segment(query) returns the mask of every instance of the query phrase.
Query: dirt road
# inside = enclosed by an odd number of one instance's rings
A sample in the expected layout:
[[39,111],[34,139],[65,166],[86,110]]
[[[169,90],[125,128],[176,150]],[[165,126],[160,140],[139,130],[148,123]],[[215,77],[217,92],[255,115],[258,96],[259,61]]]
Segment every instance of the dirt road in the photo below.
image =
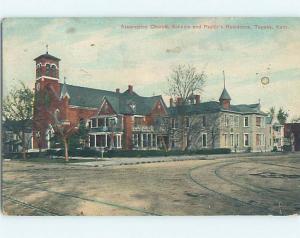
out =
[[287,215],[300,213],[300,154],[289,155],[259,156],[253,157],[182,161],[140,164],[136,165],[109,166],[105,167],[77,166],[73,164],[54,164],[9,161],[3,162],[3,182],[2,187],[3,203],[3,213],[10,215],[270,215]]

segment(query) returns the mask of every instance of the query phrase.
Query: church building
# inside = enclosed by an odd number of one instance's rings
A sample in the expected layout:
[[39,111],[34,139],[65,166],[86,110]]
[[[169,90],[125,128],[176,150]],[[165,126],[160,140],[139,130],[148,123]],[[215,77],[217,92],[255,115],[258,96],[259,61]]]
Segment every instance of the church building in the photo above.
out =
[[80,122],[84,121],[89,128],[89,138],[85,145],[97,149],[103,148],[110,149],[156,149],[167,146],[168,142],[168,136],[167,131],[164,125],[167,115],[167,108],[161,96],[144,97],[137,94],[131,85],[122,93],[119,88],[114,91],[109,91],[66,84],[66,80],[60,83],[59,74],[59,65],[60,59],[48,53],[41,55],[34,59],[36,63],[35,99],[34,108],[33,131],[33,148],[47,149],[51,147],[50,139],[53,134],[53,124],[58,123],[76,128]]

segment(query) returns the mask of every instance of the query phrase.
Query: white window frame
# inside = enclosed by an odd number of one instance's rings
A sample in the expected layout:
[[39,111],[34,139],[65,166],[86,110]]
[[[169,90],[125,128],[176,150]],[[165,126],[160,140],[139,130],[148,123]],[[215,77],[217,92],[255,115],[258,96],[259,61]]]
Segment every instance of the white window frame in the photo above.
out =
[[[207,140],[208,142],[207,137],[207,133],[202,133],[201,140],[202,138],[202,146],[203,148],[207,148]],[[205,136],[205,144],[206,144],[204,147],[203,143],[204,145],[203,140],[204,142],[203,138],[204,134]]]
[[176,125],[176,118],[171,118],[171,125],[172,129],[176,129],[177,128]]
[[226,114],[224,114],[224,123],[225,127],[228,127],[229,123],[229,122],[228,118]]
[[[244,116],[244,127],[250,127],[249,126],[249,120],[250,122],[249,118],[251,117],[247,116]],[[246,126],[246,117],[248,120],[248,125]]]
[[[262,128],[262,117],[260,116],[256,116],[255,119],[255,126],[259,128]],[[260,118],[260,123],[258,126],[256,122],[257,118]]]
[[[91,128],[98,128],[98,118],[92,118],[90,119],[91,121]],[[93,126],[93,119],[96,120],[96,126]]]
[[224,135],[224,141],[225,147],[228,147],[227,143],[228,141],[228,134],[226,133],[222,134]]
[[[250,145],[250,138],[249,133],[244,133],[243,136],[244,134],[243,139],[244,148],[245,147],[249,147]],[[248,136],[248,145],[246,145],[246,144],[245,141],[246,143],[245,137],[247,134]]]
[[[235,127],[239,127],[239,118],[240,120],[239,115],[235,115],[234,118],[234,125]],[[237,122],[237,123],[236,124],[236,122]]]
[[238,148],[239,144],[239,134],[236,134],[236,145]]
[[232,133],[230,133],[230,147],[234,147],[234,134]]
[[229,115],[229,125],[230,127],[234,127],[234,115]]

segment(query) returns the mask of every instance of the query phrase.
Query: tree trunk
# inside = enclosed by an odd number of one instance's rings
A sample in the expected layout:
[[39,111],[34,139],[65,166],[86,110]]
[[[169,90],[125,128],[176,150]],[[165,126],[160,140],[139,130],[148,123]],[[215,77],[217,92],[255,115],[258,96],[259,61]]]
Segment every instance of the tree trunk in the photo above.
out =
[[65,151],[65,161],[68,162],[69,161],[68,148],[68,143],[67,138],[65,138],[63,139]]

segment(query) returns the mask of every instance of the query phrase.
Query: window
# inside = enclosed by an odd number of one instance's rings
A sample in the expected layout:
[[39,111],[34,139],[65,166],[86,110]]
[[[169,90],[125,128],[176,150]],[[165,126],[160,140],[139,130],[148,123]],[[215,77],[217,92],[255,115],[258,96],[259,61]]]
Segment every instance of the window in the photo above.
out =
[[41,77],[42,71],[41,64],[37,64],[37,70],[36,68],[37,77]]
[[174,118],[172,118],[171,125],[174,130],[176,127],[176,119]]
[[50,64],[46,64],[46,76],[50,76]]
[[257,127],[261,127],[261,117],[256,117],[256,125]]
[[97,122],[96,118],[92,118],[91,121],[91,128],[93,128],[97,127]]
[[225,115],[224,118],[225,126],[227,127],[229,124],[229,120],[227,115]]
[[57,75],[56,76],[57,70],[56,69],[56,65],[51,65],[50,76],[52,77],[56,77]]
[[203,147],[207,147],[207,135],[208,134],[204,133],[202,135],[202,145]]
[[140,126],[142,125],[143,121],[143,117],[134,117],[134,125],[135,127]]
[[236,145],[238,148],[239,144],[239,134],[236,134]]
[[234,145],[234,135],[232,134],[230,134],[230,146],[233,147]]
[[95,147],[95,135],[89,135],[89,141],[90,147]]
[[235,127],[239,127],[239,117],[237,114],[234,118],[234,125]]
[[249,134],[244,134],[244,146],[249,146]]
[[228,144],[227,140],[228,142],[228,135],[226,134],[224,134],[224,146],[227,147],[227,142]]
[[185,120],[185,127],[188,128],[189,128],[190,124],[190,122],[189,117],[186,117]]
[[229,117],[229,124],[232,128],[234,124],[234,117],[235,116],[231,115]]
[[244,127],[249,127],[249,117],[247,116],[245,117],[244,118]]
[[266,144],[265,143],[265,138],[264,134],[256,134],[256,145],[259,146]]
[[105,119],[103,118],[98,118],[98,127],[104,127],[105,125]]
[[206,116],[203,116],[202,119],[203,127],[206,127],[207,123],[206,120]]

